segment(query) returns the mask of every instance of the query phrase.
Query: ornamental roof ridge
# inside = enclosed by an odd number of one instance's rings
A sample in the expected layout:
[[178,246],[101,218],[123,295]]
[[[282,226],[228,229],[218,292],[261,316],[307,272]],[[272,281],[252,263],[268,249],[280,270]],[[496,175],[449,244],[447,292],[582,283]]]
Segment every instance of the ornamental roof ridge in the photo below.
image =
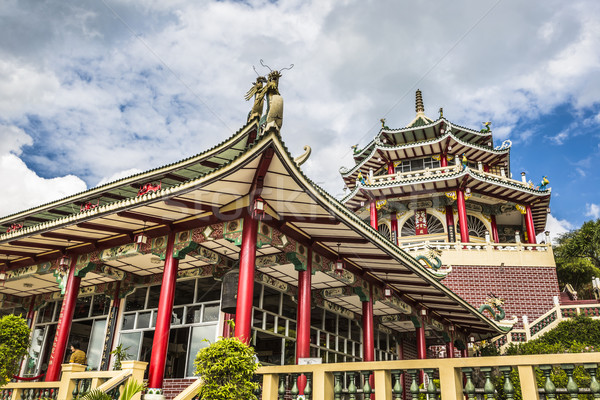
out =
[[250,128],[254,125],[258,126],[258,119],[252,119],[232,135],[210,148],[202,152],[172,163],[168,164],[135,174],[98,186],[67,196],[57,200],[1,217],[0,218],[0,225],[5,224],[13,220],[25,219],[37,212],[41,212],[62,205],[84,200],[92,197],[96,194],[104,193],[110,188],[117,188],[122,187],[131,181],[135,181],[146,176],[149,178],[156,175],[161,174],[182,166],[192,164],[196,161],[216,152],[230,143],[232,144],[241,138],[251,130]]
[[431,139],[397,145],[386,144],[376,139],[374,145],[371,149],[371,152],[360,161],[350,168],[342,166],[339,171],[343,178],[350,176],[373,158],[376,154],[377,150],[383,150],[392,151],[409,148],[418,147],[424,145],[440,142],[450,137],[451,137],[458,143],[465,146],[482,150],[491,153],[500,154],[506,154],[510,152],[510,145],[500,148],[492,148],[482,145],[469,143],[455,136],[453,131],[449,129],[444,135]]
[[[402,184],[410,184],[418,182],[423,182],[445,180],[449,178],[456,178],[467,175],[485,182],[495,184],[509,188],[515,189],[532,194],[537,196],[541,195],[546,196],[551,193],[551,188],[542,190],[523,185],[511,179],[503,179],[499,176],[497,179],[490,176],[493,174],[481,173],[480,171],[468,167],[456,172],[449,172],[443,175],[417,176],[413,178],[403,180]],[[344,204],[350,200],[362,189],[368,190],[371,189],[380,189],[399,185],[397,181],[392,180],[377,183],[363,184],[358,182],[352,191],[339,201]]]

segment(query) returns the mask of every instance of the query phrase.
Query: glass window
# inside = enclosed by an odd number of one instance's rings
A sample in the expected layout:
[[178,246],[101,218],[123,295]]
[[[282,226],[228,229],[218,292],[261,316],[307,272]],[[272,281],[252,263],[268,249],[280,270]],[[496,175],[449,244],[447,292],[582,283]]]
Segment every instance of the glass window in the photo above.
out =
[[311,326],[313,326],[317,328],[322,329],[323,323],[323,314],[324,310],[320,308],[317,307],[311,310]]
[[78,298],[76,303],[74,312],[73,319],[87,318],[89,315],[90,308],[91,306],[92,298],[93,297],[89,296],[88,297]]
[[171,324],[175,325],[179,325],[183,323],[183,319],[184,309],[183,307],[179,307],[173,309],[171,317]]
[[147,306],[146,308],[152,309],[153,308],[157,308],[158,306],[159,301],[160,297],[161,285],[157,285],[149,287],[149,292]]
[[151,312],[149,311],[147,312],[143,312],[138,314],[137,322],[136,327],[138,329],[144,328],[148,328],[150,324],[150,322]]
[[339,336],[346,338],[350,337],[349,336],[348,334],[349,324],[349,320],[345,317],[339,316],[338,319],[338,332]]
[[201,302],[216,301],[220,300],[221,294],[221,282],[215,280],[211,278],[204,278],[197,281],[198,285],[197,296],[196,302]]
[[88,365],[94,369],[98,369],[100,366],[105,335],[106,325],[106,319],[96,319],[93,324],[88,347],[87,356]]
[[295,319],[296,319],[297,313],[297,305],[288,294],[283,293],[283,298],[282,315],[288,318]]
[[125,307],[125,311],[135,311],[144,309],[145,302],[147,290],[147,288],[137,288],[133,293],[127,296],[126,301]]
[[278,314],[280,309],[280,295],[281,293],[273,289],[264,286],[263,302],[262,309]]
[[122,328],[120,329],[124,330],[134,329],[135,314],[127,314],[123,316]]
[[362,339],[361,328],[357,320],[352,320],[351,323],[351,339],[355,341],[361,341]]
[[111,301],[107,296],[103,295],[94,295],[93,298],[92,308],[91,315],[93,317],[98,316],[107,315],[109,310]]
[[175,378],[181,378],[185,377],[185,370],[187,362],[188,345],[190,328],[186,327],[183,328],[170,329],[168,348],[167,352],[165,374],[170,377]]
[[196,280],[189,280],[176,283],[174,305],[190,304],[194,303],[194,293]]
[[54,312],[55,303],[49,303],[38,311],[37,319],[37,323],[41,323],[50,322],[52,321],[53,312]]
[[208,305],[204,307],[204,312],[202,320],[202,322],[209,322],[218,321],[219,317],[220,310],[218,304],[214,304],[216,305]]
[[120,336],[120,340],[119,342],[123,348],[130,357],[129,359],[138,359],[138,355],[139,347],[141,336],[141,332],[130,332],[126,333],[122,333]]
[[410,160],[410,163],[411,171],[415,171],[424,169],[424,166],[423,159],[413,159],[415,160]]
[[194,363],[196,355],[201,348],[207,347],[210,343],[205,340],[206,339],[212,342],[215,340],[217,327],[216,325],[210,325],[206,326],[196,326],[191,328],[191,332],[190,349],[188,356],[187,365],[187,376],[191,376],[194,375],[195,371]]
[[327,311],[325,313],[325,330],[332,333],[336,333],[337,327],[337,315]]
[[201,306],[197,305],[198,306],[192,306],[187,308],[186,321],[187,325],[188,324],[198,323],[201,322]]

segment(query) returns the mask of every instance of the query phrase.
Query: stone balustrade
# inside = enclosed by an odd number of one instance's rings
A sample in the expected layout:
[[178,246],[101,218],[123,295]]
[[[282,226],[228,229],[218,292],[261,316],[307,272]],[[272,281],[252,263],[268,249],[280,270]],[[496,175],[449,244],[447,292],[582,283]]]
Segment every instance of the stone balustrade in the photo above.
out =
[[[10,383],[0,388],[0,400],[71,400],[93,389],[97,389],[107,393],[115,400],[119,399],[119,388],[129,380],[143,381],[147,363],[138,361],[122,361],[122,371],[85,371],[85,366],[80,364],[62,364],[62,372],[60,381],[48,382],[16,382]],[[141,394],[137,393],[132,400],[141,400]]]

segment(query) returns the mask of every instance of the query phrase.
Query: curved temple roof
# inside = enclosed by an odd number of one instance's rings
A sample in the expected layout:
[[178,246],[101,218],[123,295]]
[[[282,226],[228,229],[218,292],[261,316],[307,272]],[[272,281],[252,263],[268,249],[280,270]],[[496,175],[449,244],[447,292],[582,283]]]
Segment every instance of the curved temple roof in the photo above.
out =
[[[424,307],[430,310],[431,318],[441,323],[453,323],[459,330],[484,336],[500,333],[503,329],[439,282],[427,269],[368,225],[342,204],[316,185],[301,172],[278,135],[271,132],[253,139],[259,129],[257,120],[253,120],[229,140],[202,154],[184,161],[118,181],[2,220],[4,224],[35,218],[58,208],[65,211],[72,202],[93,202],[101,195],[117,193],[124,198],[103,201],[93,209],[72,212],[51,220],[36,223],[31,221],[21,229],[0,235],[0,253],[7,256],[9,269],[13,270],[55,260],[66,252],[71,255],[83,255],[132,242],[134,234],[144,231],[152,237],[199,227],[208,227],[216,222],[238,219],[247,210],[253,196],[259,193],[266,203],[268,216],[263,222],[296,241],[312,248],[314,252],[330,260],[342,257],[348,270],[358,278],[381,289],[386,281],[395,288],[398,299],[412,308]],[[184,176],[185,171],[196,171],[196,175],[140,196],[131,195],[131,185],[173,174]],[[44,284],[36,281],[32,289],[17,289],[15,282],[8,282],[0,291],[13,296],[26,295],[58,290],[51,279]],[[124,259],[109,265],[137,274],[160,273],[162,266],[140,264]],[[240,251],[235,245],[214,241],[200,244],[224,258],[237,259]],[[346,286],[341,281],[323,276],[313,281],[317,288]],[[342,302],[343,306],[360,313],[360,303],[355,296],[330,300]],[[274,271],[280,278],[294,283],[295,271],[284,265]],[[375,315],[382,315],[393,312],[384,302],[376,302]],[[197,263],[189,256],[180,262],[180,269],[197,268]],[[82,280],[82,286],[100,283],[98,275],[90,274]],[[277,248],[264,246],[258,250],[258,256],[279,253]],[[207,159],[215,163],[212,168],[202,165]]]

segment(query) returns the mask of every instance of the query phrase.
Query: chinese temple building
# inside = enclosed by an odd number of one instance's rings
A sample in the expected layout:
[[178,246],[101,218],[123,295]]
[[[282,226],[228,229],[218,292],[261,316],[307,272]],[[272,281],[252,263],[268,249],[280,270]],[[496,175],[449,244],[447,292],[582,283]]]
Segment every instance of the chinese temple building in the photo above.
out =
[[[417,118],[406,128],[396,130],[383,127],[373,142],[354,154],[356,165],[341,174],[351,192],[339,202],[305,176],[300,167],[310,152],[294,158],[284,144],[285,132],[282,128],[283,101],[277,90],[281,71],[272,71],[267,78],[259,78],[246,98],[255,100],[246,124],[227,140],[193,157],[85,191],[57,201],[1,218],[0,251],[1,259],[0,312],[26,315],[32,330],[32,344],[20,375],[37,376],[45,373],[45,381],[57,381],[70,342],[77,339],[87,353],[90,369],[107,370],[115,362],[111,352],[120,343],[132,359],[147,361],[148,394],[171,397],[182,380],[194,376],[193,359],[200,348],[222,336],[234,335],[254,346],[263,365],[294,364],[304,358],[320,358],[325,363],[422,358],[428,358],[427,348],[444,348],[447,357],[466,356],[468,342],[505,334],[515,324],[503,315],[533,316],[552,306],[552,297],[558,293],[551,248],[535,240],[544,227],[551,190],[509,178],[510,145],[494,148],[490,129],[479,132],[454,125],[441,116],[435,122],[425,116],[421,101],[417,102]],[[488,293],[494,294],[483,308]]]

